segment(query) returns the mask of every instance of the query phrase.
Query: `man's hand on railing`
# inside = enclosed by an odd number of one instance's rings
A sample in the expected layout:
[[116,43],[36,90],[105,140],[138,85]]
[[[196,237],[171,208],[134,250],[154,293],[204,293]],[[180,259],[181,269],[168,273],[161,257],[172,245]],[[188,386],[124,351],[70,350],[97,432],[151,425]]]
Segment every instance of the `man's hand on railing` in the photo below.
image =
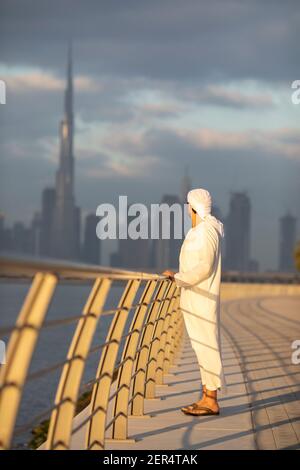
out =
[[165,270],[162,274],[166,276],[171,280],[174,280],[174,274],[176,273],[170,270]]

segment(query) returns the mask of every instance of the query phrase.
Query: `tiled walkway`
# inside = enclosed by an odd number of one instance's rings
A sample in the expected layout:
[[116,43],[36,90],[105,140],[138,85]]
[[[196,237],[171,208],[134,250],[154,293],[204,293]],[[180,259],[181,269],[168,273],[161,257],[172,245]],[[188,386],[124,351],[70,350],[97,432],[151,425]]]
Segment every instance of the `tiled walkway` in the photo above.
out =
[[[200,377],[196,357],[186,336],[169,375],[165,377],[165,385],[157,386],[155,399],[146,399],[145,404],[145,417],[129,417],[129,440],[125,442],[107,440],[106,449],[231,449],[300,449],[300,365],[293,365],[291,359],[291,342],[300,338],[300,297],[274,297],[266,298],[228,301],[222,304],[223,344],[223,359],[228,389],[226,394],[219,395],[221,412],[219,416],[196,417],[184,415],[180,410],[181,406],[195,401],[200,395]],[[73,437],[72,448],[83,448],[83,427],[79,433]]]
[[300,364],[293,364],[292,359],[292,342],[300,339],[300,298],[295,296],[289,297],[280,297],[253,299],[240,301],[236,300],[223,305],[223,316],[224,332],[234,346],[237,356],[239,357],[252,410],[253,422],[258,449],[300,449]]

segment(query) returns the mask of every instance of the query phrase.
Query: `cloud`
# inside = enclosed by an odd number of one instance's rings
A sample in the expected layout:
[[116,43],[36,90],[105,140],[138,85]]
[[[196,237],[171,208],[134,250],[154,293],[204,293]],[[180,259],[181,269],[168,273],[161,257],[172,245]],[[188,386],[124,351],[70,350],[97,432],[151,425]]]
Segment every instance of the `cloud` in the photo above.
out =
[[104,87],[100,82],[90,77],[86,76],[75,76],[74,79],[74,87],[80,92],[96,92],[103,91]]
[[117,179],[121,180],[125,178],[132,181],[136,181],[137,178],[144,178],[146,174],[152,174],[157,166],[159,169],[159,162],[157,157],[151,156],[145,156],[141,159],[135,154],[118,156],[111,153],[106,153],[102,151],[90,150],[91,149],[81,147],[77,149],[77,154],[80,156],[77,160],[77,167],[79,173],[90,180],[99,181]]
[[99,145],[104,147],[109,152],[123,154],[135,155],[140,157],[150,155],[156,155],[161,158],[165,156],[171,160],[172,156],[168,148],[173,148],[172,141],[184,151],[185,148],[189,149],[194,148],[194,152],[206,150],[218,151],[221,155],[229,150],[239,151],[241,156],[249,151],[256,152],[280,155],[282,159],[293,159],[300,162],[300,142],[298,129],[294,128],[283,128],[268,130],[255,129],[255,128],[244,131],[225,131],[212,128],[204,128],[194,129],[171,127],[167,126],[136,130],[120,126],[110,126],[99,141]]
[[2,12],[0,23],[1,39],[1,55],[5,63],[12,64],[28,62],[35,66],[44,66],[59,69],[63,64],[65,52],[64,47],[69,38],[73,38],[75,55],[83,62],[85,72],[92,76],[113,75],[132,77],[139,76],[179,81],[196,79],[203,83],[236,79],[254,78],[271,82],[291,80],[297,78],[298,68],[298,50],[299,12],[297,0],[285,2],[274,0],[271,7],[258,0],[243,2],[228,0],[225,5],[222,0],[203,1],[191,0],[164,0],[163,4],[157,0],[150,2],[109,0],[62,0],[58,1],[46,0],[39,2],[27,0],[25,9],[21,0],[2,0],[1,6]]
[[52,73],[47,73],[41,70],[35,70],[31,71],[28,71],[17,75],[13,74],[3,74],[2,76],[8,87],[10,89],[18,93],[25,93],[29,90],[40,90],[55,91],[63,89],[64,85],[64,81],[56,77]]
[[182,139],[191,143],[200,149],[217,149],[221,150],[234,149],[243,151],[252,150],[258,150],[267,152],[271,154],[273,153],[280,154],[285,158],[292,158],[300,161],[300,156],[299,133],[298,129],[289,129],[263,130],[252,129],[242,132],[227,132],[214,129],[200,129],[196,131],[182,130],[178,130],[177,133]]
[[264,108],[268,108],[274,105],[274,103],[271,94],[252,94],[252,95],[244,93],[237,89],[235,90],[231,90],[225,87],[220,86],[216,85],[208,85],[203,91],[199,93],[199,97],[200,101],[210,104],[220,106],[231,107],[240,109],[251,108],[257,109]]
[[184,111],[184,107],[178,103],[166,102],[162,102],[160,103],[147,103],[141,104],[138,108],[138,110],[141,115],[145,115],[152,116],[160,118],[169,117],[175,117]]
[[[1,66],[0,71],[1,79],[5,82],[9,90],[18,93],[26,93],[35,91],[37,92],[41,91],[54,92],[61,91],[66,87],[65,78],[60,78],[50,71],[45,71],[41,69],[29,68],[24,70],[11,67],[13,68]],[[80,75],[74,77],[74,85],[78,92],[91,92],[100,91],[104,88],[99,82],[88,76]]]

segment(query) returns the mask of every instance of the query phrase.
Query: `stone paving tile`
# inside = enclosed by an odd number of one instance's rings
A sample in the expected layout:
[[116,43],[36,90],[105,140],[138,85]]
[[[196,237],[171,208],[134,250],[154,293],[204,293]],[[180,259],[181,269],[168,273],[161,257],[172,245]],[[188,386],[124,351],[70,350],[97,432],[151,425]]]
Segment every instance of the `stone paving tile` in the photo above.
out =
[[256,440],[259,449],[300,449],[300,367],[291,362],[291,345],[294,340],[300,338],[300,321],[299,317],[300,305],[300,296],[277,296],[230,301],[222,305],[223,328],[228,337],[239,358],[251,406]]
[[[132,449],[174,449],[178,450],[189,449],[300,449],[300,368],[291,363],[291,341],[300,337],[300,297],[264,297],[238,300],[222,303],[223,336],[222,341],[223,357],[228,393],[219,393],[221,412],[220,416],[196,417],[184,415],[180,410],[181,406],[196,401],[200,395],[200,376],[196,357],[186,336],[183,341],[182,347],[164,380],[164,384],[156,387],[156,399],[146,399],[144,405],[145,417],[130,417],[128,422],[129,436],[128,441],[117,441],[107,440],[106,448],[123,450]],[[83,448],[85,428],[82,428],[73,439],[72,448]],[[85,409],[74,421],[78,424],[87,413]]]
[[151,415],[151,418],[129,418],[129,438],[137,440],[133,443],[108,442],[106,449],[192,449],[213,448],[217,449],[232,448],[255,449],[255,444],[251,421],[251,415],[246,391],[241,372],[235,355],[227,343],[227,347],[229,351],[228,358],[224,357],[224,363],[225,373],[236,372],[235,379],[239,382],[239,386],[228,384],[228,395],[220,395],[221,414],[218,416],[196,417],[184,415],[179,409],[182,405],[196,401],[200,394],[200,375],[197,361],[193,351],[188,341],[186,341],[180,356],[171,370],[171,374],[165,377],[165,385],[156,387],[156,397],[161,399],[145,399],[145,415]]

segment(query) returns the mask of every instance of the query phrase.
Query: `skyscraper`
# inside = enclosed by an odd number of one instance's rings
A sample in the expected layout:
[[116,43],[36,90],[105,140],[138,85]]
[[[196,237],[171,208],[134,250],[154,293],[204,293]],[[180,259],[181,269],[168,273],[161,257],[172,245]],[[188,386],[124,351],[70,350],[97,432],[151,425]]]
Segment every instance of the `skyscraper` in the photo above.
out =
[[0,251],[11,251],[13,248],[13,233],[12,228],[10,228],[6,227],[5,222],[5,217],[3,213],[0,213]]
[[279,270],[284,272],[289,271],[294,271],[295,267],[293,253],[296,243],[296,218],[289,213],[286,214],[286,215],[280,218],[280,226],[279,249]]
[[96,264],[100,264],[100,240],[97,236],[96,232],[96,228],[99,218],[95,214],[91,213],[86,216],[85,223],[84,235],[83,250],[83,260],[88,263]]
[[187,196],[188,192],[192,189],[191,186],[191,179],[188,173],[188,167],[186,164],[184,174],[182,178],[181,185],[180,204],[181,202],[182,208],[182,229],[183,239],[188,229],[186,226],[188,220],[189,221],[188,211],[187,204]]
[[5,249],[5,221],[4,214],[0,213],[0,251]]
[[[171,209],[174,204],[180,207],[181,203],[179,199],[176,195],[164,195],[162,199],[162,204],[166,204],[170,209],[170,220],[163,220],[161,212],[157,221],[160,230],[159,239],[153,241],[154,245],[155,261],[155,265],[158,270],[164,270],[170,268],[178,269],[180,248],[182,243],[182,239],[175,238],[175,219],[176,215]],[[169,228],[169,234],[170,238],[162,238],[162,232],[163,224],[167,224]]]
[[41,251],[41,217],[39,212],[35,212],[29,229],[30,237],[30,248],[29,246],[30,253],[35,256],[39,256]]
[[79,257],[78,248],[78,210],[75,205],[74,192],[74,163],[73,144],[74,130],[73,107],[73,83],[72,60],[72,51],[70,45],[68,53],[67,80],[67,84],[65,92],[64,115],[60,125],[60,146],[59,167],[56,174],[56,195],[54,215],[53,238],[53,255],[60,258],[73,259]]
[[40,254],[44,256],[48,257],[52,255],[51,249],[51,245],[52,227],[54,226],[53,221],[56,199],[56,193],[54,188],[44,188],[42,195],[41,225],[41,231]]
[[[150,244],[148,237],[147,239],[142,238],[132,239],[128,236],[128,237],[124,239],[120,238],[118,241],[118,250],[112,254],[110,260],[111,266],[116,267],[120,267],[128,269],[136,269],[143,270],[149,268]],[[135,218],[135,216],[127,215],[127,228],[130,224]]]
[[250,266],[250,230],[251,226],[250,222],[251,216],[251,204],[248,195],[244,192],[236,192],[231,194],[230,206],[229,213],[226,219],[225,226],[225,238],[226,256],[225,263],[226,269],[242,271],[248,271]]

